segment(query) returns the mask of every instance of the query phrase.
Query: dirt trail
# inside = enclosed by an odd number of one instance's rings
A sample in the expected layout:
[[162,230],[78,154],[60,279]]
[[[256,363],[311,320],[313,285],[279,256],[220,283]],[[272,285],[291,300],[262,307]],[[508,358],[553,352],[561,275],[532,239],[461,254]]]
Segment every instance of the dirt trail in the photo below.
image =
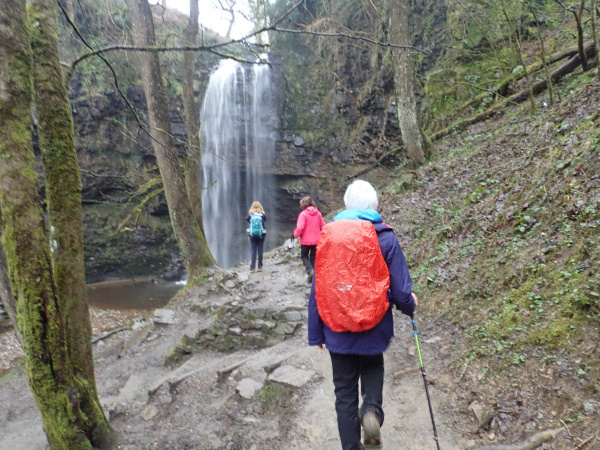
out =
[[[246,267],[236,267],[224,278],[217,275],[202,287],[191,291],[169,307],[175,312],[175,325],[140,324],[136,330],[127,330],[95,344],[98,390],[112,426],[119,432],[117,446],[122,449],[160,448],[179,449],[264,449],[268,448],[339,449],[329,353],[306,345],[306,309],[309,288],[298,257],[287,261],[285,249],[276,249],[267,256],[263,273],[249,274]],[[382,431],[385,449],[435,449],[430,418],[422,381],[416,369],[417,364],[410,320],[396,313],[396,336],[386,354],[386,376],[384,392],[385,423]],[[213,330],[215,317],[230,312],[264,311],[270,308],[293,321],[300,312],[301,318],[284,341],[262,349],[247,349],[225,353],[209,348],[198,350],[187,360],[185,354],[173,368],[164,366],[165,355],[185,336],[196,336],[199,330]],[[439,354],[444,348],[442,330],[430,329],[426,318],[420,320],[422,349],[431,384],[430,390],[442,449],[465,449],[476,443],[465,436],[465,416],[457,412],[453,373]],[[0,380],[0,401],[5,412],[0,415],[0,448],[33,450],[47,448],[40,420],[23,368],[17,368]],[[298,382],[273,379],[278,368],[291,370],[292,378],[304,378]],[[239,389],[245,383],[255,387],[256,391],[241,395]],[[395,378],[394,374],[415,366],[415,372]],[[220,372],[236,363],[241,366],[219,377]],[[273,328],[268,320],[263,320],[263,329]],[[277,322],[277,328],[285,329],[289,324]]]

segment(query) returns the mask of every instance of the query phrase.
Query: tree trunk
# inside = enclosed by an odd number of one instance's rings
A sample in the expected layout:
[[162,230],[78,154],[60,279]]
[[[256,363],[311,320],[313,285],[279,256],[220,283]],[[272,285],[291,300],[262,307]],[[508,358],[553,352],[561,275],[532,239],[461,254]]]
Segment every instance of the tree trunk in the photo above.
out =
[[18,329],[16,307],[16,299],[12,293],[8,276],[8,272],[6,258],[3,248],[1,244],[2,240],[2,212],[0,207],[0,301],[8,315],[11,324],[17,332],[17,336],[22,345],[22,340]]
[[[195,52],[184,52],[183,100],[188,143],[185,168],[185,180],[187,193],[194,217],[200,229],[204,233],[202,214],[201,187],[200,181],[201,159],[199,131],[200,127],[199,111],[194,92],[194,80],[196,56]],[[199,26],[198,21],[199,11],[198,0],[190,0],[190,18],[185,33],[186,45],[195,46],[196,44]]]
[[[412,60],[408,49],[400,49],[394,48],[392,52],[392,58],[397,115],[402,139],[408,157],[416,166],[425,163],[426,155],[421,132],[417,116],[417,108],[415,92],[414,69]],[[389,21],[390,41],[396,44],[410,45],[411,41],[408,17],[410,13],[407,0],[389,0]]]
[[32,390],[41,413],[49,444],[52,449],[74,448],[78,449],[93,448],[78,424],[80,417],[78,406],[69,401],[68,393],[74,391],[76,385],[68,355],[65,325],[60,314],[60,305],[53,281],[50,253],[38,191],[30,123],[30,109],[32,98],[32,63],[25,2],[21,0],[6,0],[0,10],[0,108],[0,156],[0,205],[3,215],[3,228],[2,241],[7,260],[8,272],[12,291],[17,300],[18,325],[22,335],[26,366]]
[[584,72],[589,70],[589,64],[586,53],[584,49],[584,33],[583,28],[581,22],[581,14],[583,11],[585,2],[582,0],[580,8],[581,13],[573,12],[576,21],[578,40],[578,44],[579,54],[581,61],[582,68]]
[[31,43],[33,55],[33,70],[35,101],[39,124],[38,131],[45,175],[46,191],[50,226],[51,260],[62,319],[65,328],[66,342],[73,373],[77,380],[77,397],[83,418],[81,425],[94,446],[104,445],[108,438],[109,428],[101,408],[96,388],[91,340],[91,328],[85,279],[81,198],[81,183],[74,141],[72,113],[61,68],[58,47],[58,19],[56,2],[52,0],[33,0],[30,10],[30,20],[38,25],[32,28]]
[[528,6],[533,16],[537,25],[537,35],[541,50],[540,49],[540,54],[545,76],[546,77],[549,94],[550,105],[554,105],[554,99],[552,83],[548,66],[546,59],[546,54],[543,36],[542,31],[540,28],[540,22],[535,11],[534,7],[529,0],[528,1]]
[[503,0],[502,1],[502,11],[507,23],[509,30],[509,39],[512,45],[513,39],[513,34],[515,40],[514,49],[518,64],[523,68],[524,73],[528,90],[529,90],[530,110],[531,114],[537,112],[537,106],[535,102],[534,94],[531,88],[531,78],[524,61],[522,49],[519,25],[517,24],[513,31],[512,22],[508,14]]
[[[142,52],[138,54],[144,91],[147,101],[151,137],[163,183],[172,224],[188,273],[188,279],[191,281],[202,273],[202,268],[216,264],[208,248],[205,238],[193,216],[191,207],[187,197],[185,184],[177,152],[175,148],[171,132],[169,110],[160,68],[158,54],[154,52]],[[132,32],[134,44],[141,47],[154,46],[156,42],[152,14],[148,0],[126,0],[132,16]]]
[[600,46],[598,37],[597,26],[597,0],[592,0],[591,5],[592,13],[591,17],[592,27],[593,39],[595,46],[598,51],[596,51],[595,60],[595,65],[596,63],[598,77],[600,78]]

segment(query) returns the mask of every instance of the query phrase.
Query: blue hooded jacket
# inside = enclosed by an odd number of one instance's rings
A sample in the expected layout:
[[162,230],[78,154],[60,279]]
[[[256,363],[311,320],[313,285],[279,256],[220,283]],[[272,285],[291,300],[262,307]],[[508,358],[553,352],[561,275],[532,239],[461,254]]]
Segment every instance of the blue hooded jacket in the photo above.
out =
[[380,322],[372,329],[360,332],[336,332],[331,330],[322,320],[319,315],[315,295],[315,280],[313,280],[309,301],[308,320],[308,333],[309,345],[320,345],[325,344],[329,351],[342,354],[375,355],[382,353],[386,350],[394,334],[392,308],[392,304],[403,313],[410,316],[414,311],[416,306],[411,293],[412,283],[404,255],[393,229],[384,223],[379,213],[373,210],[345,210],[336,216],[333,220],[349,219],[366,220],[373,224],[378,235],[379,244],[390,274],[390,287],[388,291],[388,297],[390,301],[390,307]]

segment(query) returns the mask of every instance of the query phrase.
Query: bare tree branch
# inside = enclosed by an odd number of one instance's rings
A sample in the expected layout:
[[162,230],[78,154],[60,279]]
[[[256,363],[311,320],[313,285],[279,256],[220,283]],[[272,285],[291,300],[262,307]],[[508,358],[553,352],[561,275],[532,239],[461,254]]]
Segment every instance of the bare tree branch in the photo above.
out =
[[[143,126],[136,111],[130,103],[121,89],[115,70],[111,64],[103,55],[99,54],[98,56],[108,67],[112,73],[115,86],[117,90],[134,116],[136,121],[141,128]],[[77,26],[70,17],[67,11],[61,2],[57,1],[58,4],[66,20],[73,29],[76,34],[83,43],[87,47],[91,50],[94,50],[92,46],[88,43],[79,30]],[[66,76],[66,84],[69,86],[75,66],[72,65]]]
[[300,34],[305,34],[324,37],[339,37],[367,42],[378,45],[382,47],[398,48],[405,49],[410,49],[420,53],[426,54],[428,52],[409,45],[396,44],[379,41],[362,36],[353,35],[348,33],[342,33],[336,32],[332,33],[328,32],[322,32],[306,30],[293,29],[277,28],[276,25],[272,25],[269,30],[285,33]]
[[359,36],[347,33],[330,33],[296,29],[278,28],[278,25],[306,0],[301,0],[296,3],[274,23],[271,25],[263,27],[243,37],[236,39],[231,39],[225,42],[208,45],[192,46],[172,46],[168,47],[154,46],[146,47],[126,45],[116,45],[94,50],[81,56],[72,63],[72,71],[80,63],[89,57],[114,51],[163,52],[196,52],[203,51],[212,53],[225,58],[235,59],[241,62],[252,62],[233,55],[219,53],[216,49],[234,44],[257,45],[248,43],[248,39],[267,31],[274,31],[282,33],[305,34],[324,37],[339,37],[367,42],[384,47],[410,49],[420,53],[426,54],[428,52],[409,45],[402,45],[379,41],[362,36]]
[[[123,92],[119,84],[118,77],[111,63],[100,53],[96,52],[92,46],[88,43],[79,30],[77,26],[70,17],[68,13],[60,1],[57,2],[67,21],[81,41],[92,51],[94,56],[98,56],[107,66],[112,73],[115,86],[118,92],[130,111],[131,111],[138,125],[139,130],[148,136],[152,141],[157,142],[141,121],[136,111]],[[237,57],[234,55],[222,54],[215,51],[210,51],[220,57],[233,59],[239,62],[250,62],[242,58]],[[66,83],[69,84],[75,67],[75,62],[67,73],[66,79]],[[176,142],[182,144],[186,144],[185,142],[172,135],[171,136]],[[143,146],[133,138],[132,138],[138,145]],[[258,63],[264,63],[262,60]],[[160,130],[164,133],[167,133],[163,130]],[[89,56],[93,56],[90,52]]]
[[128,51],[151,52],[167,52],[206,51],[221,55],[213,50],[233,44],[247,43],[247,40],[262,33],[273,29],[284,20],[306,0],[301,0],[296,3],[277,20],[274,24],[255,31],[241,38],[228,40],[228,41],[210,45],[192,46],[180,46],[170,47],[148,46],[149,47],[119,45],[111,46],[100,49],[94,50],[81,56],[72,63],[72,71],[81,62],[90,57],[101,54],[113,51]]

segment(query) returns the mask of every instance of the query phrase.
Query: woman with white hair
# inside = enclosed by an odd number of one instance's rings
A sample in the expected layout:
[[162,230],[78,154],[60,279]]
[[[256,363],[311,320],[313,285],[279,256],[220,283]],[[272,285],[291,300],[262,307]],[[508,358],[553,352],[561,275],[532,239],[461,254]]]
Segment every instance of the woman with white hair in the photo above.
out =
[[[356,180],[347,188],[344,198],[346,209],[337,215],[332,221],[347,221],[336,226],[354,226],[371,232],[373,242],[367,238],[348,243],[349,237],[357,234],[331,233],[332,239],[325,244],[328,225],[323,229],[317,250],[316,271],[309,299],[308,333],[309,345],[326,346],[331,357],[336,400],[335,404],[341,441],[343,450],[357,450],[361,448],[361,423],[364,431],[364,446],[369,447],[381,445],[380,428],[385,417],[382,409],[383,397],[384,363],[383,353],[387,348],[393,335],[393,324],[392,305],[408,316],[413,314],[418,302],[417,297],[412,292],[412,283],[406,262],[398,240],[391,227],[385,224],[377,211],[378,205],[377,193],[371,184],[362,180]],[[379,273],[386,272],[381,295],[380,316],[367,318],[373,322],[356,331],[338,324],[335,318],[346,314],[345,308],[352,309],[348,316],[355,313],[356,303],[337,303],[337,296],[344,296],[359,289],[359,282],[366,283],[367,290],[371,291],[379,280],[369,280],[377,274],[364,255],[377,250],[377,243],[383,259]],[[338,266],[346,261],[358,266],[350,269],[358,271],[360,279],[353,283],[342,283],[335,279],[336,273],[345,272],[346,267]],[[339,258],[327,258],[329,251],[354,252],[341,263]],[[360,379],[362,404],[359,409],[358,385]],[[323,288],[330,285],[343,293],[339,293]],[[347,220],[369,222],[373,227],[360,223],[348,222]],[[338,247],[332,251],[325,247],[330,244]],[[364,302],[363,291],[360,295],[360,302]]]

